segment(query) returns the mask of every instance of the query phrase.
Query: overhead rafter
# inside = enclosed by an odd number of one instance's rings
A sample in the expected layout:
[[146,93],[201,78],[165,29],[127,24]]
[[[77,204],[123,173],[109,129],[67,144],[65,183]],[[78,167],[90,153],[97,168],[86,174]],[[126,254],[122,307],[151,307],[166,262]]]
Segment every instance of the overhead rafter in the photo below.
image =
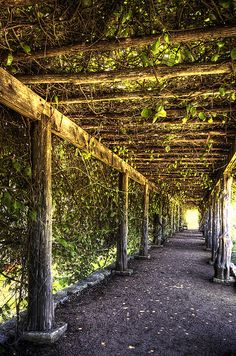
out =
[[[141,115],[134,114],[133,115],[131,111],[129,115],[125,113],[107,113],[95,115],[91,113],[92,114],[77,114],[69,115],[74,121],[79,120],[89,120],[93,121],[100,120],[105,120],[120,121],[127,120],[131,123],[133,118],[135,123],[138,118],[142,119],[142,122],[147,119],[142,118]],[[183,124],[182,121],[170,120],[167,119],[172,118],[178,119],[183,117],[187,115],[186,108],[175,108],[173,109],[165,109],[167,118],[162,118],[154,123],[150,123],[153,125],[168,124]],[[225,106],[205,107],[196,107],[197,113],[202,112],[206,114],[218,114],[235,113],[236,109],[234,105],[229,105]],[[201,125],[205,125],[210,123],[206,120],[205,122],[197,118],[191,118],[185,123],[195,123]],[[216,118],[214,119],[219,121],[217,122],[219,123],[223,121]],[[147,124],[147,122],[144,123]]]
[[148,184],[150,188],[156,190],[156,186],[148,181],[143,175],[138,172],[97,140],[91,136],[75,123],[65,116],[51,105],[3,69],[0,67],[0,103],[4,104],[12,109],[28,118],[35,120],[40,120],[43,115],[51,119],[52,125],[52,132],[58,136],[66,140],[72,144],[82,149],[87,151],[94,157],[119,171],[128,173],[130,178],[143,185]]
[[235,64],[232,62],[224,62],[222,63],[201,63],[183,64],[172,67],[162,65],[150,67],[144,67],[129,69],[112,71],[108,71],[83,74],[84,73],[72,74],[49,74],[27,75],[17,75],[16,77],[25,84],[44,84],[69,83],[78,85],[81,84],[93,84],[115,82],[119,82],[125,80],[135,81],[139,80],[169,79],[177,77],[187,77],[201,75],[209,75],[230,74],[235,72]]
[[[81,53],[90,51],[110,51],[119,49],[123,49],[131,47],[141,47],[150,45],[159,38],[162,43],[164,39],[161,32],[151,36],[147,36],[126,38],[121,38],[114,40],[105,40],[97,41],[94,43],[74,43],[70,45],[62,46],[38,51],[27,55],[23,53],[14,56],[14,60],[35,59],[73,54],[77,52]],[[211,41],[218,38],[228,37],[232,37],[236,36],[236,26],[225,26],[223,27],[200,28],[178,31],[169,31],[170,40],[172,44],[181,43],[186,43],[194,41]],[[24,0],[14,0],[20,3],[25,1]],[[7,3],[7,1],[3,1],[3,3]],[[13,0],[9,2],[15,2]]]
[[[206,89],[194,91],[182,92],[174,92],[164,91],[158,92],[150,90],[145,92],[140,91],[124,93],[125,92],[106,95],[104,95],[97,97],[93,97],[89,95],[81,97],[77,97],[65,99],[59,99],[59,105],[84,104],[90,103],[94,103],[110,101],[129,101],[136,100],[134,101],[149,99],[158,99],[156,100],[165,99],[175,99],[173,98],[181,99],[185,99],[189,98],[189,99],[201,96],[220,96],[219,88],[215,88],[214,90]],[[224,94],[229,94],[236,91],[236,89],[230,89],[226,90]]]

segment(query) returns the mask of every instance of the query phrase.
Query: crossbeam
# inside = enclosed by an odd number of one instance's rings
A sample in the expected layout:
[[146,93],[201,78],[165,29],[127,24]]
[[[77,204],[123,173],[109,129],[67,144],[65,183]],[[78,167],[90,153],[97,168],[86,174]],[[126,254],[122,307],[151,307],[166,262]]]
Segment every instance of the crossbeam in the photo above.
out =
[[220,63],[209,63],[199,64],[197,63],[177,65],[173,67],[169,67],[164,65],[149,67],[128,69],[122,70],[106,71],[94,73],[90,73],[82,74],[84,73],[72,74],[49,74],[27,75],[17,75],[16,77],[25,84],[44,84],[69,83],[77,85],[86,84],[94,84],[116,82],[127,80],[131,81],[144,80],[169,79],[177,77],[188,77],[202,75],[211,75],[230,74],[235,72],[236,67],[233,62],[224,62]]
[[[161,33],[154,34],[156,35],[137,37],[125,38],[121,38],[113,40],[106,40],[96,41],[96,43],[78,43],[52,48],[47,48],[27,55],[22,53],[14,56],[14,60],[22,60],[26,59],[29,60],[52,57],[80,52],[80,53],[96,51],[110,51],[119,49],[123,49],[131,47],[142,47],[153,44],[159,37],[162,44],[164,42],[164,38]],[[169,31],[170,40],[171,44],[182,43],[187,43],[193,41],[211,41],[218,38],[235,37],[236,35],[236,26],[220,26],[222,27],[203,28],[199,28],[187,30],[173,31]],[[19,3],[23,3],[27,0],[11,0],[10,3],[18,2]],[[28,0],[29,3],[38,1]],[[2,0],[3,4],[9,2]]]
[[56,135],[66,140],[77,147],[90,153],[94,157],[119,171],[128,173],[130,178],[142,185],[148,184],[151,190],[157,190],[157,187],[146,179],[143,175],[138,172],[110,150],[93,137],[91,136],[79,126],[48,103],[42,98],[15,78],[2,68],[0,68],[0,102],[24,116],[33,120],[40,120],[43,115],[51,119],[52,127],[52,132]]

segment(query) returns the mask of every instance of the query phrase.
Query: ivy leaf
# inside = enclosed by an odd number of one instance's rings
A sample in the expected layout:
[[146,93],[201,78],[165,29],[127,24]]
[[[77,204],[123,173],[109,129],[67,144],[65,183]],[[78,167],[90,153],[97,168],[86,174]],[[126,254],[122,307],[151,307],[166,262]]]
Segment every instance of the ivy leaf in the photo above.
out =
[[208,120],[208,123],[213,123],[213,118],[211,116]]
[[151,48],[151,50],[154,56],[155,55],[158,53],[161,41],[159,37],[152,45]]
[[142,52],[141,55],[140,55],[144,66],[149,66],[150,65],[150,61],[146,53],[144,52]]
[[217,62],[217,61],[219,58],[219,54],[214,54],[211,58],[212,63],[213,62]]
[[231,0],[219,0],[219,4],[225,9],[229,9],[230,8]]
[[7,59],[6,66],[11,66],[12,63],[14,58],[13,59],[13,55],[10,53],[9,52]]
[[231,52],[231,56],[232,60],[236,60],[236,47],[232,49]]
[[223,41],[218,41],[217,44],[218,48],[223,48],[225,44]]
[[169,36],[166,32],[164,35],[164,40],[168,45],[170,43]]
[[145,118],[149,118],[152,114],[152,110],[149,108],[144,108],[141,113],[141,116]]
[[234,101],[235,101],[236,97],[235,92],[232,92],[231,95],[231,100]]
[[26,54],[27,52],[27,54],[31,52],[31,50],[30,46],[26,44],[23,42],[20,43],[20,44],[23,49]]
[[220,87],[219,90],[219,92],[221,96],[225,96],[225,89],[222,87]]
[[188,117],[187,116],[182,119],[182,123],[184,124],[188,121]]
[[165,150],[167,153],[170,152],[171,149],[169,145],[167,145],[166,147],[165,145]]
[[206,119],[206,117],[204,113],[202,112],[201,111],[198,115],[199,118],[203,121],[207,120]]

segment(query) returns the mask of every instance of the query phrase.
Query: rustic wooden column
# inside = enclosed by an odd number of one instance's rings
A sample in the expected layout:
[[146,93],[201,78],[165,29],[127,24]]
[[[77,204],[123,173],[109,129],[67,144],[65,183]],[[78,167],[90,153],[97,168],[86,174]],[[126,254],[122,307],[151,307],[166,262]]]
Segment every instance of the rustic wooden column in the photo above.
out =
[[230,230],[229,211],[230,207],[231,195],[232,184],[233,178],[229,175],[225,174],[223,184],[222,219],[222,234],[219,239],[219,245],[216,254],[216,258],[214,266],[215,273],[213,281],[221,283],[228,282],[230,279],[230,268],[232,248],[232,241],[230,235]]
[[52,276],[51,272],[52,256],[52,202],[51,179],[51,123],[49,118],[42,117],[41,121],[32,123],[32,215],[30,225],[30,232],[28,250],[28,299],[27,322],[27,331],[24,335],[24,339],[30,340],[36,342],[54,342],[66,329],[66,324],[62,328],[56,329],[54,323],[54,311],[52,289]]
[[115,273],[122,275],[130,274],[133,272],[130,270],[128,270],[127,242],[128,236],[128,188],[129,180],[128,173],[119,173],[119,226],[117,242],[117,249],[116,268]]
[[34,218],[31,220],[29,246],[28,273],[29,271],[28,292],[28,330],[47,331],[52,329],[54,317],[52,291],[51,259],[52,251],[52,213],[51,178],[51,124],[49,119],[43,118],[41,121],[32,123],[32,177],[33,181],[32,198],[32,209]]
[[206,250],[207,250],[211,251],[212,245],[212,229],[213,217],[212,200],[212,198],[209,203],[208,218],[208,228],[207,235],[206,246]]
[[143,211],[142,230],[141,242],[140,244],[139,257],[144,258],[150,258],[149,254],[148,253],[148,232],[149,212],[149,189],[147,183],[144,188],[143,203]]

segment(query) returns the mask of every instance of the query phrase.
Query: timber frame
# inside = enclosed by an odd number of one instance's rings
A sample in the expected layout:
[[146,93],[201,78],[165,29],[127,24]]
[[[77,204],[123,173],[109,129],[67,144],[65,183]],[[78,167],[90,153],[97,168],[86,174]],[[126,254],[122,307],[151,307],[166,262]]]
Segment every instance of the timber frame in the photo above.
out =
[[[154,217],[154,245],[160,247],[166,239],[182,228],[184,207],[195,205],[202,211],[201,225],[206,241],[206,248],[211,250],[211,262],[214,267],[214,282],[229,283],[232,267],[230,258],[232,249],[228,218],[233,170],[236,164],[236,93],[235,80],[236,40],[235,5],[226,8],[221,4],[208,7],[207,2],[201,1],[201,12],[198,8],[200,1],[185,2],[180,15],[174,1],[169,1],[168,6],[173,10],[166,14],[166,1],[152,2],[152,11],[148,11],[143,2],[131,1],[92,1],[89,7],[84,0],[70,6],[59,2],[55,12],[53,0],[42,2],[35,0],[0,0],[1,9],[0,24],[5,26],[0,33],[2,67],[0,71],[0,103],[28,119],[32,127],[32,151],[33,185],[32,206],[37,213],[37,219],[30,225],[29,278],[28,336],[33,331],[52,334],[55,330],[51,273],[52,226],[51,199],[51,134],[58,136],[119,172],[119,224],[115,273],[122,275],[130,275],[127,252],[129,181],[133,180],[143,187],[143,200],[142,233],[140,237],[139,258],[149,258],[149,201],[155,193],[159,195],[159,208]],[[207,22],[203,14],[208,14]],[[37,288],[36,278],[41,288]]]

